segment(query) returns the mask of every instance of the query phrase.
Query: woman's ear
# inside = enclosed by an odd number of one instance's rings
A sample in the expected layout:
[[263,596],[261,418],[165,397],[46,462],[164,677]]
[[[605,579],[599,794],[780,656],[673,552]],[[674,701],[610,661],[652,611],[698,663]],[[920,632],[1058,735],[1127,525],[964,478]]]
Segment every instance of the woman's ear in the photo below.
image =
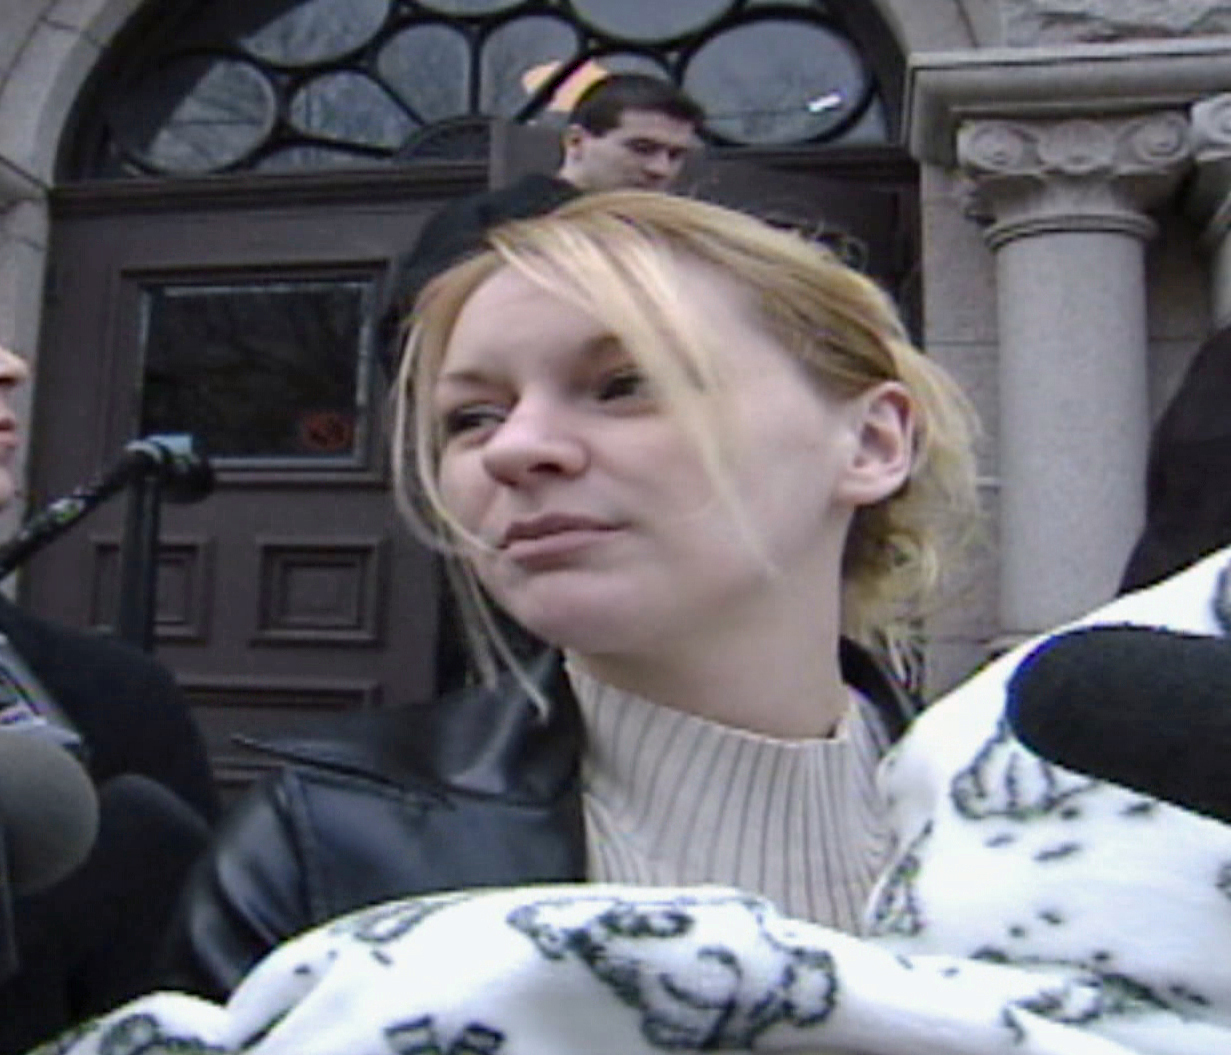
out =
[[915,423],[913,400],[904,386],[897,382],[887,381],[876,385],[851,401],[848,407],[853,444],[837,486],[837,497],[855,507],[871,505],[887,499],[904,485],[913,466]]

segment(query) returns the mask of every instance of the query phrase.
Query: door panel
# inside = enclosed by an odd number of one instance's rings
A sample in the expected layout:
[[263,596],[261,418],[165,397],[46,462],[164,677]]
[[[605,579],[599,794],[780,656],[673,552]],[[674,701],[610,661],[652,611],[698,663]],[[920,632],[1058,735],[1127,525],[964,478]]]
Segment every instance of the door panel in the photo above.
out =
[[[485,174],[470,167],[446,177],[406,173],[385,180],[359,179],[348,196],[345,177],[336,176],[323,205],[311,180],[252,181],[247,194],[214,195],[208,186],[61,192],[54,204],[52,274],[40,360],[31,461],[32,500],[36,507],[94,476],[143,431],[196,431],[215,447],[216,491],[199,505],[163,505],[156,626],[157,653],[175,672],[198,712],[224,789],[234,793],[260,768],[259,757],[242,750],[233,736],[302,733],[333,712],[429,697],[433,689],[438,582],[434,557],[410,538],[389,497],[384,415],[388,383],[374,357],[371,311],[388,259],[411,244],[423,220],[447,198],[477,189]],[[65,623],[105,632],[114,627],[125,500],[111,500],[22,568],[21,599],[30,610]]]

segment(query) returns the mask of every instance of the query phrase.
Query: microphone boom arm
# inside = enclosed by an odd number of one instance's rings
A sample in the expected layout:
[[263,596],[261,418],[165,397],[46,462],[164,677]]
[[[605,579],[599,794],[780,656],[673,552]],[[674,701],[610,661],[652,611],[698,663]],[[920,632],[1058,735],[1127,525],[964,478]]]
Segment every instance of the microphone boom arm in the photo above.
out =
[[0,546],[0,579],[8,576],[27,559],[74,526],[106,500],[126,486],[134,471],[133,458],[126,454],[120,462],[94,480],[76,488],[67,495],[54,501],[32,516],[10,540]]
[[167,500],[184,503],[197,501],[207,496],[213,488],[213,470],[197,440],[190,434],[158,434],[130,442],[116,463],[93,480],[81,486],[34,514],[11,539],[0,546],[0,580],[8,576],[26,560],[74,526],[110,497],[128,486],[157,481],[159,495]]

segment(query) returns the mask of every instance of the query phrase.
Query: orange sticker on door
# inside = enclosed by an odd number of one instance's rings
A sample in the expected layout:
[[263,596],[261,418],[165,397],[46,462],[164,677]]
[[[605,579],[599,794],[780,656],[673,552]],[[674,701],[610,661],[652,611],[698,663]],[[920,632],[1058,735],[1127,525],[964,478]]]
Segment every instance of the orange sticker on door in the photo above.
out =
[[321,410],[306,413],[301,417],[299,425],[299,435],[301,447],[306,451],[318,454],[335,454],[351,451],[354,439],[354,420],[352,414],[334,410]]

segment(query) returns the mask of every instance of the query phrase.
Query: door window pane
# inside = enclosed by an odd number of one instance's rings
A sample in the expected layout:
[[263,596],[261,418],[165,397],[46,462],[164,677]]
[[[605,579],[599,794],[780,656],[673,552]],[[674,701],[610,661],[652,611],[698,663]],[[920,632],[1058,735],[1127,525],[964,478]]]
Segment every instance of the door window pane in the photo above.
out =
[[276,100],[271,86],[259,70],[243,62],[190,56],[151,73],[137,88],[118,103],[115,111],[116,125],[128,149],[151,168],[170,174],[186,174],[206,172],[226,167],[253,151],[272,130],[276,117]]
[[323,138],[391,148],[399,147],[415,128],[414,123],[386,92],[366,75],[350,72],[324,74],[308,82],[295,94],[290,107],[291,123],[306,134]]
[[703,30],[708,24],[735,6],[732,0],[621,0],[617,3],[607,0],[574,0],[574,6],[578,13],[596,28],[618,38],[642,41],[655,41],[673,38]]
[[272,18],[252,6],[251,0],[232,0],[246,10],[248,19],[256,13],[263,23],[258,28],[240,35],[238,42],[250,54],[275,64],[289,66],[305,66],[338,59],[361,46],[375,34],[388,16],[390,0],[300,0]]
[[398,34],[382,48],[376,66],[389,87],[413,112],[423,123],[443,121],[468,112],[469,46],[465,38],[454,29],[440,25],[421,25]]
[[683,87],[706,108],[708,129],[729,140],[749,144],[787,143],[818,138],[867,104],[868,75],[857,53],[847,40],[819,25],[775,19],[746,23],[714,36],[693,55],[686,68]]
[[366,450],[368,426],[368,339],[364,323],[371,291],[370,281],[261,282],[234,286],[151,286],[143,291],[144,382],[142,396],[141,432],[193,432],[215,459],[358,461]]
[[545,16],[519,18],[505,24],[493,32],[484,44],[481,62],[482,85],[480,99],[481,109],[486,113],[506,116],[515,114],[529,98],[537,83],[533,71],[545,65],[568,62],[577,52],[579,45],[576,31],[567,23],[559,19]]

